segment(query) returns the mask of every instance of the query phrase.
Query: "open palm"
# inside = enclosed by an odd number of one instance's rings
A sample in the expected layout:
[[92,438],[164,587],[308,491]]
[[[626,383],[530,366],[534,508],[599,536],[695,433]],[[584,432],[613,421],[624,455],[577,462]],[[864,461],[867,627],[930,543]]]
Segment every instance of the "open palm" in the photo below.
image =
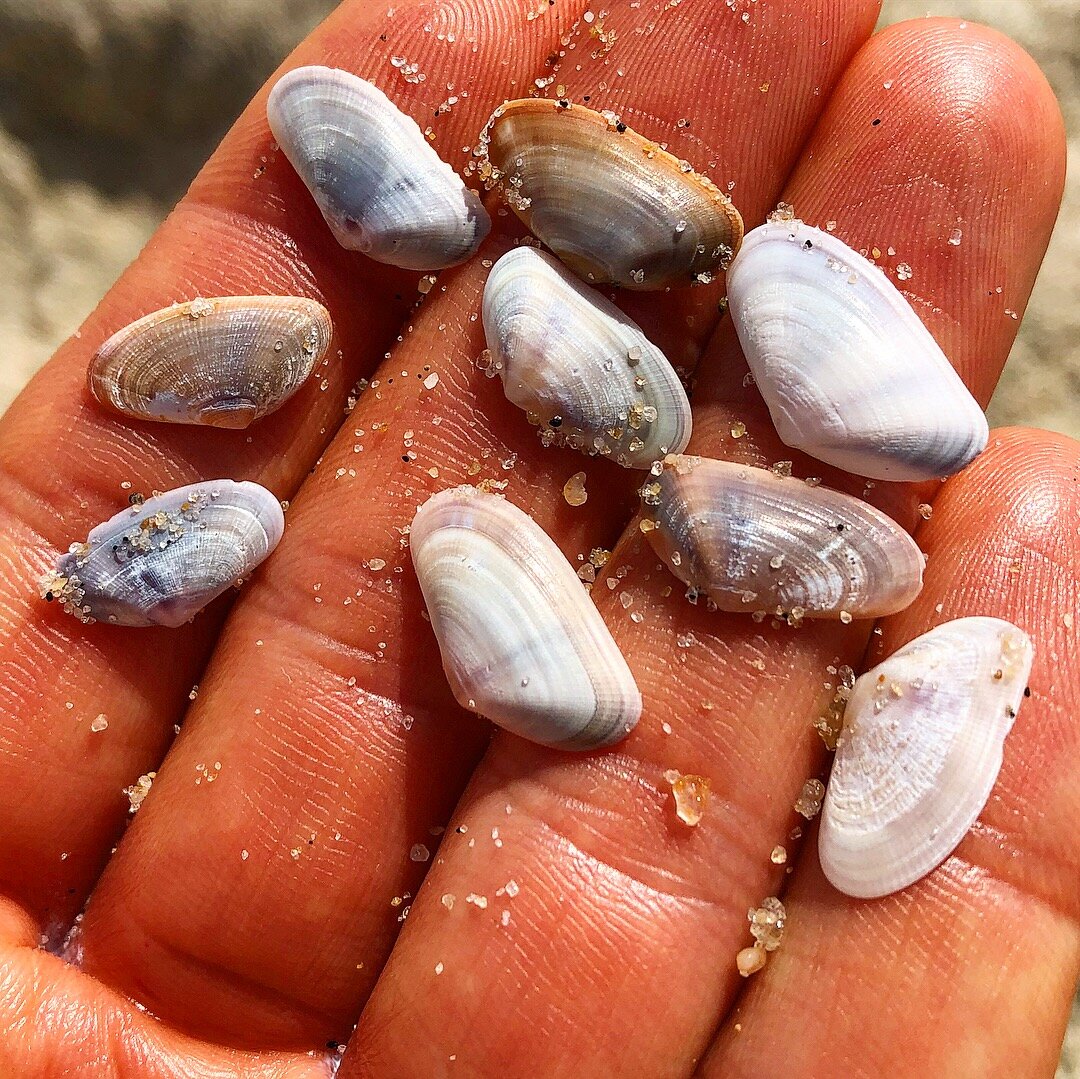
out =
[[[869,498],[914,529],[929,558],[924,593],[910,609],[881,623],[778,625],[690,606],[630,522],[639,476],[565,450],[547,450],[476,362],[485,345],[477,311],[488,268],[522,233],[506,213],[475,260],[440,277],[417,308],[418,278],[340,249],[268,131],[261,93],[132,268],[2,419],[0,440],[0,1075],[319,1076],[340,1059],[343,1075],[883,1075],[1038,1075],[1052,1072],[1080,959],[1076,647],[1080,447],[1059,436],[1025,430],[996,431],[983,457],[945,486],[875,486],[796,457],[793,468]],[[379,83],[461,171],[493,106],[542,88],[620,115],[728,188],[751,228],[780,199],[873,257],[900,285],[980,402],[994,390],[1044,251],[1062,190],[1064,141],[1056,105],[1038,69],[1008,40],[977,26],[942,20],[903,24],[872,38],[875,0],[608,0],[606,16],[578,0],[348,0],[286,63],[342,66]],[[812,844],[801,851],[792,807],[806,778],[826,775],[829,757],[812,723],[829,705],[841,665],[866,666],[936,623],[970,613],[1009,617],[1035,639],[1035,670],[990,803],[954,855],[925,880],[883,901],[850,901],[824,883]],[[561,755],[498,732],[453,703],[409,560],[407,529],[417,506],[438,489],[488,480],[535,517],[573,561],[605,547],[592,592],[642,687],[644,719],[625,743],[595,755]],[[221,603],[177,631],[84,626],[36,600],[34,582],[66,546],[137,493],[223,476],[257,480],[291,503],[284,541],[228,613]],[[244,432],[127,423],[97,407],[84,388],[88,357],[108,334],[149,311],[192,297],[279,292],[321,299],[337,324],[328,362],[284,409]],[[722,285],[618,298],[678,366],[695,369],[693,452],[766,464],[793,456],[776,438],[720,307]],[[745,910],[778,893],[789,908],[784,945],[750,984],[739,978],[733,957],[750,942]],[[675,818],[665,770],[708,776],[714,799],[696,830]],[[129,826],[126,787],[153,771],[153,789]],[[588,502],[571,508],[561,488],[583,469]],[[359,377],[371,379],[351,413],[345,405]]]

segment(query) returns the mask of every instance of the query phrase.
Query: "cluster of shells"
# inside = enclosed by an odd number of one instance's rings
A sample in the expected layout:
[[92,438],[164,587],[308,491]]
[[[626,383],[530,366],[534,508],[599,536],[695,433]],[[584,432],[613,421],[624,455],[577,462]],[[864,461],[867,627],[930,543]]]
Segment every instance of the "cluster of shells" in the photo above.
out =
[[[739,211],[713,183],[610,114],[561,100],[527,99],[502,105],[482,133],[479,173],[547,250],[523,244],[503,255],[488,272],[482,312],[487,345],[507,399],[541,429],[542,439],[642,471],[642,531],[673,575],[717,610],[851,621],[893,614],[909,605],[922,588],[923,556],[907,530],[859,498],[735,462],[690,456],[691,406],[680,378],[659,347],[594,285],[653,291],[708,282],[726,269],[730,314],[753,375],[782,441],[822,461],[876,480],[923,480],[955,474],[983,450],[989,433],[982,411],[903,295],[876,268],[834,236],[789,217],[775,216],[745,236]],[[941,626],[904,647],[854,684],[820,829],[820,858],[828,879],[851,896],[878,896],[909,885],[946,858],[978,815],[996,778],[1006,734],[1020,704],[1032,658],[1031,641],[1015,626],[990,618],[966,618]],[[643,701],[628,663],[561,550],[526,513],[496,495],[467,487],[441,491],[420,508],[411,527],[411,554],[450,685],[459,703],[524,738],[565,750],[595,750],[624,738],[641,716]],[[394,266],[433,272],[474,256],[492,226],[482,202],[378,87],[343,70],[305,66],[281,77],[267,101],[270,129],[341,245]],[[192,300],[146,316],[103,342],[91,362],[89,386],[96,401],[129,419],[243,428],[286,404],[328,354],[333,332],[329,313],[315,299],[250,295]],[[41,583],[41,593],[81,620],[129,626],[182,624],[271,554],[284,529],[281,506],[257,483],[214,480],[171,491],[119,513],[70,549]]]

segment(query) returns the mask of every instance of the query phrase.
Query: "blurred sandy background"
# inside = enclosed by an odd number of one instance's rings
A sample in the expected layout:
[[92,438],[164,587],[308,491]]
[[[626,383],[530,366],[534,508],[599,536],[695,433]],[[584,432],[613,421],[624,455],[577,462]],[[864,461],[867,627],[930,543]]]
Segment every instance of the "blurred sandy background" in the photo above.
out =
[[[0,0],[0,341],[0,412],[58,343],[76,328],[119,272],[131,261],[257,86],[300,37],[335,6],[335,0]],[[990,407],[992,423],[1032,422],[1080,437],[1080,0],[885,0],[882,24],[929,14],[957,16],[995,25],[1025,46],[1041,65],[1059,95],[1070,136],[1070,172],[1065,203],[1042,275],[1039,279],[1005,377]],[[1080,1079],[1080,1014],[1075,1013],[1058,1076]]]

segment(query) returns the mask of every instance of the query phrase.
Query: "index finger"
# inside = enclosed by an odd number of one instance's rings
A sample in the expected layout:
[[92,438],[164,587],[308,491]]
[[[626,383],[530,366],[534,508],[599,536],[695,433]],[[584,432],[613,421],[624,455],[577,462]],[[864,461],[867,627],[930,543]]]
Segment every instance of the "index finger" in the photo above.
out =
[[[32,584],[60,551],[126,503],[128,491],[166,490],[200,478],[255,479],[288,499],[340,424],[348,391],[385,353],[416,295],[417,276],[374,263],[337,245],[300,180],[273,145],[265,117],[265,88],[245,111],[173,213],[79,331],[43,369],[0,421],[0,657],[5,673],[0,733],[3,850],[0,889],[62,932],[97,873],[128,809],[121,790],[159,762],[219,627],[221,606],[178,630],[129,631],[99,624],[85,627],[38,602]],[[318,299],[329,308],[337,329],[326,360],[291,402],[247,433],[130,421],[107,413],[90,399],[85,388],[88,359],[105,337],[143,314],[194,296],[286,293]],[[389,9],[363,0],[347,0],[286,62],[338,64],[381,83],[402,108],[434,131],[436,148],[460,170],[493,102],[528,91],[586,0],[569,0],[536,19],[529,0],[402,0]],[[422,81],[390,63],[401,53],[427,77]],[[107,739],[90,730],[98,715],[107,717]],[[458,100],[434,114],[451,94]]]

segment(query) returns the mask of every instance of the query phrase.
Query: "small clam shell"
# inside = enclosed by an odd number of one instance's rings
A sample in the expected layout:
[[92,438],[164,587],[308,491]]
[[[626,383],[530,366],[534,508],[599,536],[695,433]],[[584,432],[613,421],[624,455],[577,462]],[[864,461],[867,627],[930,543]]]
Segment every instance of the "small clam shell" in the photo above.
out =
[[1033,645],[1026,634],[1008,621],[986,617],[967,617],[943,624],[911,642],[857,680],[847,705],[845,723],[825,798],[819,835],[819,858],[826,877],[844,894],[862,898],[885,896],[910,885],[938,866],[953,851],[985,805],[1002,763],[1003,745],[1023,699],[1033,657]]
[[316,301],[295,297],[251,296],[199,299],[151,313],[114,334],[96,351],[89,368],[89,386],[96,400],[122,413],[142,419],[240,429],[280,407],[304,383],[329,346],[333,329],[328,311]]
[[340,69],[309,65],[286,73],[273,87],[267,105],[269,124],[276,140],[309,189],[340,245],[381,262],[415,270],[433,270],[459,264],[471,256],[490,230],[490,220],[479,199],[429,144],[416,122],[399,110],[374,84]]
[[458,703],[522,737],[560,749],[588,750],[620,740],[638,721],[642,701],[632,675],[606,625],[560,550],[528,515],[500,497],[463,487],[437,493],[420,508],[411,526],[411,553],[451,688]]
[[891,480],[923,480],[957,473],[985,448],[989,431],[983,412],[916,313],[884,273],[832,235],[796,220],[771,222],[750,232],[727,275],[729,309],[747,360],[782,441],[815,457],[859,475]]
[[561,441],[587,453],[608,455],[626,467],[647,468],[666,452],[682,452],[690,438],[691,409],[680,380],[662,352],[647,339],[638,326],[599,293],[578,281],[554,257],[525,246],[506,253],[491,269],[483,296],[483,319],[487,341],[509,400],[536,418],[544,428],[545,441]]
[[742,239],[742,220],[730,200],[710,181],[650,141],[630,130],[612,113],[598,113],[580,105],[541,99],[524,99],[506,103],[495,111],[483,138],[489,158],[480,167],[487,183],[499,185],[505,198],[529,229],[579,275],[592,283],[613,283],[631,289],[658,289],[707,280],[727,264]]
[[179,626],[256,568],[274,550],[284,531],[282,507],[273,494],[256,483],[217,480],[194,484],[156,496],[119,513],[93,529],[83,544],[75,544],[39,585],[42,598],[59,601],[67,612],[85,622],[99,621],[128,626]]
[[895,613],[910,604],[921,589],[924,558],[913,540],[896,522],[857,498],[759,468],[689,456],[668,456],[661,471],[643,485],[644,529],[654,549],[679,579],[726,611],[773,610],[802,617],[849,616],[863,618]]

